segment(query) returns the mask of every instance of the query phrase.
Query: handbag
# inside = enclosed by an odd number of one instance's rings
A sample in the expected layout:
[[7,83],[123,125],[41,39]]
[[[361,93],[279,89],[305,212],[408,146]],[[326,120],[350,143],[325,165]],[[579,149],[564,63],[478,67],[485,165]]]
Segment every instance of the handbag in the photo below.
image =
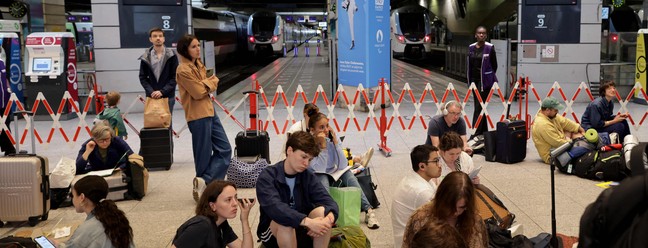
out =
[[256,182],[262,170],[268,166],[268,163],[266,159],[261,159],[257,156],[255,160],[249,161],[244,160],[237,156],[233,156],[231,160],[230,164],[227,170],[227,180],[233,182],[237,188],[256,188]]
[[171,116],[168,103],[168,98],[162,98],[156,99],[148,97],[145,103],[144,114],[144,128],[167,128],[170,126]]
[[377,189],[377,185],[373,183],[371,175],[370,168],[366,168],[365,170],[355,175],[361,187],[363,192],[367,198],[373,209],[380,207],[380,202],[379,202],[376,194],[375,191]]
[[147,169],[144,165],[143,157],[137,154],[131,154],[128,158],[128,164],[123,175],[128,183],[128,197],[133,199],[140,200],[146,195],[148,185],[149,173]]
[[331,239],[329,244],[329,248],[370,248],[371,244],[369,240],[363,231],[359,226],[349,226],[345,227],[336,227],[332,229],[331,234]]
[[340,188],[336,187],[329,187],[329,193],[330,195],[338,205],[339,212],[338,217],[336,224],[341,227],[348,226],[359,226],[360,222],[361,198],[361,189],[356,187],[344,187]]

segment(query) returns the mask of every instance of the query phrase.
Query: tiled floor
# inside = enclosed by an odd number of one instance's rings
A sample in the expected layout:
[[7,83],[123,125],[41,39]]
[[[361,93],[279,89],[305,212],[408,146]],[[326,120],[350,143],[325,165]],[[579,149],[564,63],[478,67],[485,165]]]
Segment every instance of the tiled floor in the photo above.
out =
[[[195,204],[191,195],[191,181],[194,176],[194,168],[190,142],[191,134],[185,129],[175,141],[175,161],[170,171],[153,171],[150,176],[149,191],[143,201],[128,201],[118,202],[118,206],[126,212],[134,231],[136,244],[140,247],[168,247],[178,226],[193,215]],[[491,188],[517,217],[516,222],[524,225],[524,235],[534,236],[541,232],[551,232],[550,205],[550,176],[548,166],[541,162],[531,140],[527,144],[527,156],[523,162],[509,165],[484,161],[484,156],[474,155],[475,162],[483,165],[480,175],[482,183]],[[389,214],[393,190],[405,173],[411,168],[409,164],[409,151],[416,145],[423,143],[424,130],[418,122],[411,131],[391,131],[388,135],[388,144],[393,151],[392,157],[385,157],[381,152],[376,152],[370,163],[374,177],[374,182],[378,185],[377,194],[382,205],[376,210],[381,226],[378,230],[370,230],[362,226],[374,247],[389,247],[393,246],[391,222]],[[595,199],[602,189],[594,185],[596,182],[556,173],[556,208],[558,232],[574,236],[578,235],[579,219],[586,206]],[[73,208],[50,210],[49,219],[32,228],[25,223],[9,223],[0,229],[0,237],[26,230],[48,231],[55,225],[61,226],[82,222],[86,215],[74,213]],[[87,134],[82,133],[77,143],[66,145],[61,136],[56,132],[50,145],[37,145],[38,153],[49,157],[51,171],[62,156],[75,158],[81,142],[87,138]],[[370,147],[376,148],[379,138],[378,131],[374,128],[370,128],[365,132],[347,131],[344,145],[355,151],[363,151]],[[271,161],[276,162],[283,137],[271,133]],[[221,116],[232,145],[234,136],[240,129],[230,120],[226,120]],[[183,111],[177,108],[174,112],[174,126],[179,127],[184,125]],[[52,122],[36,122],[36,126],[43,137],[49,130]],[[79,119],[61,122],[64,130],[75,130]],[[250,215],[253,232],[258,224],[258,204]],[[135,151],[139,149],[139,139],[132,133],[127,141]],[[137,126],[142,124],[141,114],[134,113],[129,115],[130,121]],[[245,197],[255,197],[255,189],[239,189],[239,195]],[[231,221],[235,230],[240,234],[240,222],[236,219]],[[577,112],[583,110],[585,105],[577,103],[573,106]],[[343,116],[347,109],[334,109],[338,116]],[[643,106],[631,104],[629,109],[640,111]],[[285,110],[275,110],[275,116],[281,116],[286,114]],[[640,140],[648,140],[648,135],[638,134]],[[401,112],[414,111],[401,105]],[[366,113],[356,113],[362,118],[366,118]],[[493,113],[500,113],[497,107],[493,107]],[[468,105],[466,112],[473,113]],[[640,133],[633,129],[634,134]],[[89,116],[86,121],[92,121]]]

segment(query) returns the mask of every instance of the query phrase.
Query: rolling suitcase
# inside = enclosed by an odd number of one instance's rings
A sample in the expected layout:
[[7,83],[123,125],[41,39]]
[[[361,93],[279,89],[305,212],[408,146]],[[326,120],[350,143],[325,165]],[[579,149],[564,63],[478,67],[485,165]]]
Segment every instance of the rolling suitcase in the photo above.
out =
[[[250,157],[259,156],[264,159],[270,164],[269,149],[269,141],[270,139],[267,132],[261,130],[255,129],[257,130],[248,130],[240,131],[235,138],[235,142],[236,156],[241,157]],[[255,97],[259,94],[255,91],[247,91],[242,94],[249,94]],[[256,120],[256,113],[258,113],[258,107],[255,114],[250,114],[250,119]],[[246,128],[246,121],[247,119],[244,115],[244,125]],[[251,104],[250,105],[252,109],[252,105],[256,107],[259,105]]]
[[[128,184],[125,178],[120,170],[116,170],[110,175],[103,177],[107,183],[109,188],[109,191],[106,199],[116,201],[127,199]],[[73,179],[72,186],[79,180],[84,177],[89,175],[87,174],[81,174],[83,175],[78,175]]]
[[172,133],[170,129],[166,128],[142,128],[140,132],[141,147],[140,154],[144,159],[145,163],[145,167],[149,169],[154,168],[162,168],[169,170],[173,162],[173,152],[171,140],[172,138]]
[[527,140],[526,123],[522,120],[516,120],[512,121],[506,120],[503,122],[498,122],[496,132],[496,161],[498,162],[510,164],[520,162],[524,160],[526,156],[526,146]]
[[[0,220],[5,221],[28,221],[30,226],[35,226],[39,220],[47,220],[50,207],[50,195],[48,158],[35,155],[35,140],[33,122],[30,126],[32,153],[21,152],[17,154],[0,158]],[[19,151],[18,127],[17,114],[26,114],[31,117],[26,119],[33,121],[33,112],[21,111],[16,111],[14,118],[15,125],[14,130],[16,141],[16,150]]]
[[496,148],[497,144],[496,139],[496,135],[497,135],[496,131],[486,131],[488,132],[484,132],[484,147],[483,151],[484,151],[485,160],[491,162],[495,162],[496,160]]

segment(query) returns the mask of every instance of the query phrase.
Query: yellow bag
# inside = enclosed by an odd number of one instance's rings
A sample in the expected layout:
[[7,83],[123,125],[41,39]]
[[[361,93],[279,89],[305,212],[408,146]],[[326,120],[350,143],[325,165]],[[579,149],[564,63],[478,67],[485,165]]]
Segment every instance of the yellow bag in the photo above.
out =
[[145,104],[144,115],[144,128],[169,128],[171,120],[171,116],[168,103],[168,98],[153,99],[148,96]]

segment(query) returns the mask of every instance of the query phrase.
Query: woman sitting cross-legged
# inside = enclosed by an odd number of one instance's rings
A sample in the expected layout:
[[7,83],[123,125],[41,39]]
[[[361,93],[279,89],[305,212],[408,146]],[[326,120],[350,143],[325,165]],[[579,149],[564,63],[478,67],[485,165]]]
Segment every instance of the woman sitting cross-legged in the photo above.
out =
[[[344,155],[342,148],[341,143],[336,134],[328,124],[328,119],[323,113],[313,113],[309,119],[309,131],[315,138],[316,142],[320,147],[322,151],[311,162],[311,167],[317,174],[322,183],[327,189],[331,184],[335,185],[346,186],[361,188],[357,179],[350,170],[346,170],[335,183],[330,175],[348,166],[348,162]],[[370,229],[378,229],[379,225],[374,213],[372,207],[363,191],[361,197],[361,210],[366,213],[365,218],[365,222]]]

